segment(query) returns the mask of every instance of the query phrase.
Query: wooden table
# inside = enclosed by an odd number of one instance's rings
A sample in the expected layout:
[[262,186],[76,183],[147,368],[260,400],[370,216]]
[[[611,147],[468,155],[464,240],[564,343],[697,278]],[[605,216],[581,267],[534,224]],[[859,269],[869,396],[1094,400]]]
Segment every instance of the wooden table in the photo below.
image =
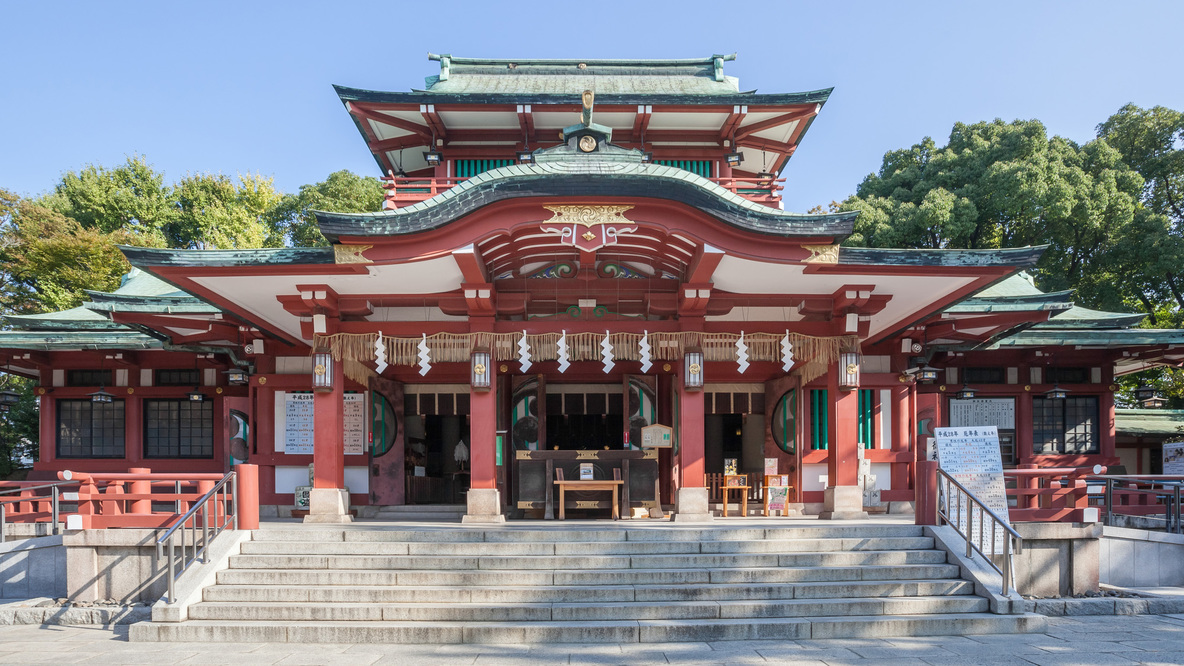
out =
[[728,486],[720,486],[723,491],[723,516],[728,517],[728,505],[731,491],[736,490],[742,490],[742,517],[747,516],[747,499],[750,486],[746,485],[734,485]]
[[553,482],[559,487],[559,520],[565,520],[565,492],[569,490],[594,491],[611,491],[612,497],[612,520],[619,520],[619,490],[625,482],[621,479],[609,480],[565,480],[557,479]]

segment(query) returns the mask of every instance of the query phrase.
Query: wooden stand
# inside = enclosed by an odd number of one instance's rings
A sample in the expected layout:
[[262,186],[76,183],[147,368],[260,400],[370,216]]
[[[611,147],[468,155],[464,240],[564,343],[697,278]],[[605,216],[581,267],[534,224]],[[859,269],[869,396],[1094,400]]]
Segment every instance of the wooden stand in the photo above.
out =
[[721,489],[723,492],[723,516],[728,517],[728,506],[731,492],[735,490],[742,490],[742,517],[747,516],[747,498],[750,487],[747,483],[747,475],[726,475],[724,485]]
[[564,480],[563,469],[555,469],[556,477],[554,484],[559,488],[559,520],[565,520],[565,493],[567,489],[585,491],[611,491],[612,520],[619,520],[619,489],[624,483],[620,476],[620,469],[614,469],[614,480]]
[[764,506],[764,516],[769,517],[771,512],[770,503],[770,488],[786,488],[786,492],[785,505],[780,509],[772,509],[788,512],[789,493],[794,489],[788,482],[788,475],[765,475],[763,488]]

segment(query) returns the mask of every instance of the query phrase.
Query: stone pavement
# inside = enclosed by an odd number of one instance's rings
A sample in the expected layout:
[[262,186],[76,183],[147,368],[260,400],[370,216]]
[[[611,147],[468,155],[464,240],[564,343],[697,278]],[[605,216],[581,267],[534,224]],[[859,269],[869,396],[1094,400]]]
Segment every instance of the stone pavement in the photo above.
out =
[[558,645],[416,645],[244,643],[127,643],[125,626],[112,630],[94,626],[0,626],[0,664],[50,663],[59,664],[150,664],[161,666],[184,664],[289,664],[296,665],[447,664],[585,664],[598,666],[612,664],[860,664],[871,666],[934,664],[1184,664],[1184,615],[1110,616],[1049,618],[1049,630],[1044,634],[702,643]]

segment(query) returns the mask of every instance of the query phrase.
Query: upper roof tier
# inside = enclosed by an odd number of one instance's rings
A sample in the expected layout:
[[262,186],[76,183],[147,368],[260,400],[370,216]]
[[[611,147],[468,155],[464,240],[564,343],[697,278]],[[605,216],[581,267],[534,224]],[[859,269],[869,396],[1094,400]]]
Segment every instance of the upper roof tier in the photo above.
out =
[[[741,91],[736,78],[723,75],[723,64],[735,55],[683,60],[500,60],[428,55],[440,63],[440,73],[426,78],[426,87],[405,92],[384,92],[340,86],[334,87],[385,174],[440,178],[466,177],[470,168],[456,161],[514,159],[516,152],[560,143],[560,131],[578,120],[583,91],[595,93],[596,122],[612,130],[615,144],[652,152],[655,160],[700,160],[699,175],[715,178],[780,173],[829,95],[830,89],[784,94],[758,94],[753,90]],[[435,150],[443,155],[439,165],[430,165],[422,153]],[[729,166],[724,159],[728,153],[739,153],[740,163]]]
[[590,89],[599,94],[688,95],[729,95],[740,93],[738,79],[723,75],[723,62],[736,59],[736,54],[718,55],[703,59],[651,60],[597,59],[546,59],[514,60],[467,58],[430,54],[428,59],[440,62],[440,74],[426,78],[426,91],[431,93],[494,94],[578,94]]

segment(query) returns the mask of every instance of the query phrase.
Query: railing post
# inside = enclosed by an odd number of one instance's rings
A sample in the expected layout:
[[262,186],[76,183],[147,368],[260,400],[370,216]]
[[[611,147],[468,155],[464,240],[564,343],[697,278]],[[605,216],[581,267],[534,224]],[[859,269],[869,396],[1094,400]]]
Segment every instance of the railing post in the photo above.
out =
[[[170,537],[168,544],[167,573],[168,578],[167,585],[167,590],[169,602],[171,604],[176,602],[175,589],[175,544],[173,538]],[[180,531],[183,533],[183,529]]]
[[[152,503],[151,499],[138,499],[129,502],[129,513],[134,514],[152,514]],[[131,494],[137,494],[150,495],[152,491],[150,480],[140,480],[138,481],[132,481],[129,485],[129,490]],[[129,468],[128,472],[132,474],[151,474],[151,468]]]
[[1002,576],[1003,584],[1002,594],[1007,597],[1009,590],[1011,586],[1012,568],[1012,562],[1011,558],[1012,552],[1013,539],[1010,535],[1006,535],[1005,542],[1005,547]]
[[59,493],[58,488],[56,485],[51,488],[51,510],[52,534],[56,535],[60,534],[59,514]]
[[915,525],[938,525],[938,508],[937,475],[938,463],[934,461],[918,461],[916,465],[916,488]]
[[235,467],[235,491],[234,496],[236,520],[236,529],[254,530],[259,528],[259,495],[258,466],[253,464],[240,464]]
[[6,539],[5,535],[6,529],[6,509],[7,503],[0,501],[0,543],[4,543]]
[[1110,478],[1106,478],[1106,488],[1104,500],[1105,518],[1104,525],[1113,525],[1112,519],[1113,503],[1114,479]]
[[1175,518],[1174,527],[1174,533],[1179,534],[1181,533],[1181,529],[1180,518],[1181,514],[1180,509],[1180,484],[1178,483],[1174,485],[1174,500],[1173,502]]

